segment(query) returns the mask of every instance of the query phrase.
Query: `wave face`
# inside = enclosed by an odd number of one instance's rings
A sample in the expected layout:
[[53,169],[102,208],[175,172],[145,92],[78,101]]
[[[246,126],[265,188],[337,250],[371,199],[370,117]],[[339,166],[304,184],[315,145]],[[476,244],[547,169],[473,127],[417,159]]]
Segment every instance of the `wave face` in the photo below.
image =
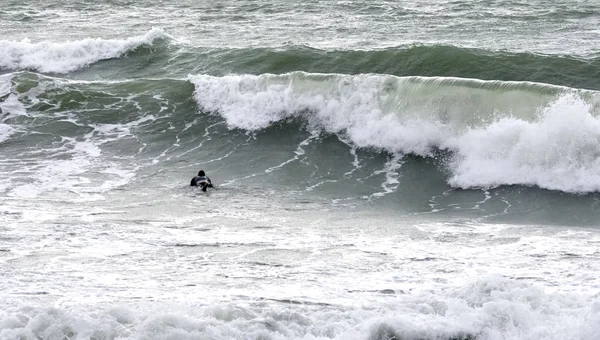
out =
[[313,73],[330,73],[351,74],[374,73],[401,76],[434,76],[472,78],[488,80],[521,81],[529,81],[581,88],[600,89],[600,84],[597,79],[600,74],[600,59],[595,56],[584,58],[565,55],[546,55],[522,52],[494,51],[435,44],[428,45],[410,44],[411,45],[375,49],[359,50],[318,49],[305,46],[287,46],[275,48],[209,49],[202,52],[203,57],[209,59],[211,65],[219,65],[219,68],[203,66],[201,72],[216,75],[248,73],[256,74],[271,73],[280,74],[300,70]]
[[597,141],[600,130],[597,111],[598,95],[594,92],[569,89],[540,84],[474,80],[451,78],[398,77],[375,75],[362,75],[310,74],[298,72],[282,75],[240,76],[193,76],[189,79],[195,84],[195,97],[201,109],[221,115],[230,127],[250,131],[259,130],[289,119],[299,118],[307,122],[309,127],[339,135],[358,147],[379,149],[392,153],[413,154],[425,157],[433,157],[438,149],[451,152],[451,159],[446,165],[450,173],[449,184],[462,188],[489,188],[504,185],[533,185],[548,189],[570,192],[593,192],[600,189],[599,163],[600,145]]

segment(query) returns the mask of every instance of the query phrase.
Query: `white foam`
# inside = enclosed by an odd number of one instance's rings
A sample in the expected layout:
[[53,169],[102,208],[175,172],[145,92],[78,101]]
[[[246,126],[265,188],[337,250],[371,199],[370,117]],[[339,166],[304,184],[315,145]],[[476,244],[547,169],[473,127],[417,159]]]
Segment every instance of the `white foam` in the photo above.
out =
[[479,339],[499,340],[506,339],[516,340],[527,339],[552,340],[567,339],[596,340],[600,333],[600,300],[585,301],[581,296],[564,296],[545,293],[535,287],[498,277],[488,277],[436,296],[432,294],[412,294],[386,300],[375,305],[365,301],[355,307],[296,305],[265,301],[254,304],[217,303],[199,306],[158,303],[154,304],[117,306],[95,310],[78,306],[67,308],[41,308],[33,307],[5,308],[0,314],[0,338],[9,339],[24,337],[52,339],[77,338],[92,338],[213,339],[256,338],[277,339],[450,339],[468,336]]
[[[10,177],[8,197],[31,198],[50,196],[65,194],[80,200],[97,200],[103,198],[99,194],[129,183],[133,178],[137,169],[135,165],[127,166],[106,158],[100,147],[104,140],[95,141],[88,135],[85,141],[63,137],[63,142],[61,146],[40,151],[32,151],[28,156],[36,161],[22,164],[19,172]],[[104,158],[103,162],[97,161]],[[44,159],[38,159],[43,155]]]
[[14,116],[23,115],[28,115],[25,106],[17,99],[19,99],[18,95],[11,94],[2,102],[0,102],[0,109],[4,116],[1,118],[8,118],[8,115]]
[[14,75],[12,74],[7,74],[3,75],[0,75],[0,98],[10,93],[12,85],[11,81]]
[[600,190],[600,123],[595,112],[599,98],[596,92],[562,88],[542,84],[471,80],[450,78],[403,78],[381,75],[330,75],[296,72],[283,75],[236,75],[217,77],[202,75],[188,77],[196,86],[195,98],[202,110],[217,113],[224,117],[229,127],[254,131],[293,117],[300,117],[319,129],[340,135],[357,147],[383,149],[393,154],[410,153],[430,157],[437,148],[451,151],[455,156],[448,165],[451,185],[463,188],[488,188],[500,185],[520,184],[570,192],[591,192]]
[[[89,142],[80,142],[70,138],[65,138],[65,145],[56,150],[52,150],[58,155],[68,155],[68,157],[60,157],[41,160],[32,166],[26,165],[22,166],[21,172],[28,174],[26,183],[22,184],[16,184],[7,196],[26,198],[38,197],[41,193],[59,190],[74,191],[74,188],[80,185],[89,183],[89,179],[82,176],[91,165],[94,158],[100,155],[100,151],[96,146]],[[14,182],[19,183],[19,176],[14,176]]]
[[27,115],[26,110],[23,104],[18,100],[18,96],[14,94],[11,94],[12,82],[13,74],[8,74],[4,75],[0,75],[0,143],[5,141],[17,130],[13,127],[3,122],[8,118],[17,115]]
[[[475,339],[548,340],[569,339],[594,340],[600,330],[600,305],[598,269],[598,233],[593,229],[447,223],[417,223],[371,210],[326,212],[321,209],[297,212],[271,202],[274,196],[238,193],[234,203],[230,195],[203,200],[169,195],[150,196],[128,191],[125,196],[90,205],[83,204],[60,210],[55,203],[36,199],[35,208],[24,216],[8,215],[8,230],[2,235],[19,237],[6,255],[11,264],[0,278],[0,284],[11,289],[1,297],[0,338],[13,338],[25,333],[31,338],[59,339],[63,338],[200,339],[264,338],[279,339],[449,339],[471,334]],[[123,211],[118,215],[97,213]],[[45,217],[53,221],[37,223]]]
[[544,188],[572,192],[581,192],[600,191],[600,120],[593,115],[592,107],[579,97],[571,94],[566,94],[547,107],[541,109],[538,121],[528,122],[513,118],[506,118],[485,127],[472,129],[446,142],[445,146],[456,152],[450,184],[463,188],[478,187],[492,187],[505,184],[515,184],[536,185]]
[[8,139],[10,135],[14,132],[14,130],[11,126],[4,124],[0,123],[0,143],[1,143]]
[[[31,198],[64,195],[81,200],[97,200],[102,198],[101,194],[114,188],[129,183],[133,178],[138,165],[123,163],[119,158],[103,155],[101,145],[122,139],[135,138],[131,131],[135,126],[157,120],[153,115],[148,115],[124,124],[86,124],[92,131],[80,137],[64,137],[59,141],[44,143],[35,148],[24,150],[18,159],[6,160],[12,175],[2,179],[0,187],[8,197]],[[21,101],[29,104],[38,102],[37,95],[44,92],[48,82],[43,81],[23,94],[18,95],[11,92],[11,85],[3,86],[1,84],[10,83],[13,75],[0,77],[0,90],[7,94],[0,106],[3,114],[0,118],[0,143],[7,140],[17,132],[25,132],[30,128],[11,118],[18,116],[38,117],[39,112],[27,112],[27,107]],[[54,114],[58,120],[81,126],[81,124],[72,113],[68,112],[63,114]]]
[[65,73],[84,67],[101,60],[116,58],[140,46],[147,45],[152,45],[155,40],[170,37],[161,29],[153,28],[144,35],[131,37],[126,39],[109,39],[89,38],[81,40],[64,42],[56,42],[44,41],[35,43],[25,40],[19,42],[7,40],[0,40],[0,68],[18,70],[32,69],[42,72]]
[[373,75],[351,76],[332,76],[320,75],[315,79],[308,78],[302,73],[295,73],[288,76],[231,76],[223,77],[199,76],[189,77],[196,86],[196,99],[203,109],[221,113],[230,127],[251,130],[263,129],[273,123],[292,117],[304,115],[310,122],[329,132],[337,133],[344,132],[354,144],[360,147],[376,147],[401,152],[429,153],[430,149],[429,141],[423,140],[422,135],[435,135],[437,129],[434,123],[409,117],[401,123],[398,116],[382,111],[380,104],[380,91],[386,80],[385,77]]

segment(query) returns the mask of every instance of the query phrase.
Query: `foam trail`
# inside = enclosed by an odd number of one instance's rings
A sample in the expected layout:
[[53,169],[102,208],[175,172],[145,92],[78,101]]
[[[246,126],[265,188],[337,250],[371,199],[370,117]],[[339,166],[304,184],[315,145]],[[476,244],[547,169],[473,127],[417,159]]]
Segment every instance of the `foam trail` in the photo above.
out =
[[8,118],[8,116],[27,115],[27,111],[24,105],[19,101],[19,97],[11,93],[4,102],[0,102],[0,109],[3,115],[2,119]]
[[162,29],[153,28],[144,35],[131,37],[126,39],[111,39],[89,38],[81,40],[58,43],[44,41],[35,43],[25,40],[18,42],[7,40],[0,40],[0,69],[25,70],[36,70],[41,72],[60,73],[67,73],[90,65],[101,60],[117,58],[138,47],[145,45],[152,45],[156,39],[170,38]]
[[381,185],[384,191],[371,194],[375,197],[380,197],[392,193],[396,191],[400,183],[398,179],[399,175],[398,171],[403,163],[402,159],[404,155],[398,154],[394,154],[385,164],[383,170],[377,171],[376,170],[375,174],[385,173],[385,181]]
[[[315,184],[310,186],[308,186],[304,189],[307,191],[311,191],[327,183],[335,183],[339,181],[336,179],[324,179],[326,180],[321,180]],[[322,177],[326,177],[330,175],[331,173],[331,171],[329,171]]]
[[0,143],[4,142],[5,141],[14,133],[14,129],[8,125],[0,123]]
[[4,97],[5,96],[10,93],[12,85],[11,81],[14,75],[12,74],[8,74],[4,75],[0,75],[0,98]]
[[361,167],[360,161],[358,156],[356,152],[357,150],[355,146],[349,141],[344,138],[339,137],[338,135],[338,140],[343,143],[347,145],[350,149],[349,152],[350,154],[353,158],[352,164],[353,168],[350,170],[344,173],[344,177],[346,178],[350,177],[353,173]]
[[313,131],[309,137],[299,143],[296,150],[294,152],[294,156],[278,165],[269,168],[265,170],[265,173],[269,173],[279,169],[288,164],[297,160],[302,156],[305,155],[305,151],[302,146],[306,146],[310,144],[310,142],[319,136],[319,132],[317,131]]
[[[220,121],[219,123],[211,124],[205,128],[205,132],[202,137],[203,137],[202,141],[197,145],[181,153],[176,157],[181,157],[187,154],[194,152],[199,149],[203,146],[205,142],[210,141],[212,138],[210,133],[210,129],[221,124]],[[186,125],[186,127],[180,132],[184,132],[197,123],[197,120],[195,120],[191,123]],[[177,141],[173,148],[179,147],[179,135],[176,135]],[[171,149],[167,149],[158,157],[163,157]],[[173,155],[166,158],[167,161],[174,157]],[[233,151],[224,156],[217,160],[224,158],[233,152]],[[216,160],[211,160],[214,161]]]
[[16,115],[25,115],[26,111],[25,107],[19,101],[17,96],[11,93],[13,74],[0,75],[0,143],[6,141],[16,130],[11,126],[4,123],[8,117]]

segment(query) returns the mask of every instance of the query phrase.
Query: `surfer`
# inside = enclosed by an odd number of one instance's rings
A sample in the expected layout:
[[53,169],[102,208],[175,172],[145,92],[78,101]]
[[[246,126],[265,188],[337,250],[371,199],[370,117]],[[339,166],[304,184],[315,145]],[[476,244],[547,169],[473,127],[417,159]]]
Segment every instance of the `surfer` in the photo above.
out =
[[208,187],[213,188],[212,182],[211,181],[206,175],[203,169],[198,172],[198,175],[194,177],[191,181],[190,186],[201,187],[202,191],[206,192]]

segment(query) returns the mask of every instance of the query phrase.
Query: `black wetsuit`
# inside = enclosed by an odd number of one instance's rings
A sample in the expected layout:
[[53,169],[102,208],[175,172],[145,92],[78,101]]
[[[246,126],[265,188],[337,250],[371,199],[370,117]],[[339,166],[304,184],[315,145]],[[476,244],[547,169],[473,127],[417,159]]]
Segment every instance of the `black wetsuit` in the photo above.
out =
[[191,181],[190,186],[202,187],[201,188],[205,193],[208,187],[212,188],[213,186],[210,180],[207,176],[195,176]]

